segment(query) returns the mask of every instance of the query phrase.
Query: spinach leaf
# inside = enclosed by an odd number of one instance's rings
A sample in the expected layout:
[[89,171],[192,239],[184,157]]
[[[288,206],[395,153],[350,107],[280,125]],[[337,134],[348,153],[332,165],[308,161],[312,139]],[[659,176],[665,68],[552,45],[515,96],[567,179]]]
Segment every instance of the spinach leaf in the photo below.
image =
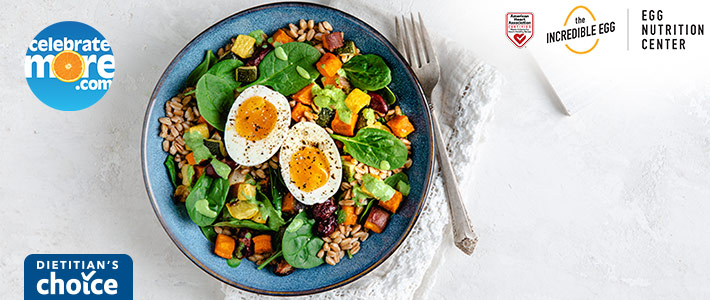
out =
[[408,178],[406,174],[402,172],[391,175],[383,181],[390,186],[396,188],[404,196],[408,196],[410,189]]
[[402,181],[401,181],[397,183],[397,190],[404,196],[408,196],[411,188],[409,184]]
[[[216,219],[219,211],[221,211],[224,205],[229,189],[229,181],[225,179],[219,178],[214,180],[205,174],[203,174],[193,188],[187,198],[186,203],[186,207],[191,218],[198,226],[206,226],[212,224]],[[208,209],[214,212],[214,216],[208,216],[199,212],[197,205],[200,200],[208,200]]]
[[284,255],[284,259],[291,265],[297,268],[306,269],[312,268],[320,265],[325,261],[321,258],[318,258],[317,253],[323,246],[324,241],[313,234],[313,226],[315,221],[307,218],[305,212],[300,212],[294,219],[284,232],[282,243],[282,250]]
[[212,183],[213,179],[205,174],[203,174],[197,181],[193,186],[186,200],[185,205],[189,215],[193,222],[201,226],[206,226],[210,223],[204,224],[206,217],[199,212],[197,210],[195,206],[198,201],[206,198],[209,190],[209,188]]
[[194,86],[203,75],[207,72],[209,68],[213,66],[217,60],[217,58],[212,51],[213,50],[208,50],[203,61],[190,73],[186,81],[186,86]]
[[408,176],[404,173],[402,172],[391,175],[384,180],[385,183],[392,187],[396,187],[396,186],[398,182],[403,181],[408,184]]
[[164,163],[168,171],[168,174],[174,188],[178,187],[177,186],[177,175],[176,166],[173,155],[168,155]]
[[242,259],[240,258],[234,257],[230,259],[227,259],[226,261],[228,266],[232,268],[234,268],[238,267],[241,263]]
[[380,56],[372,54],[367,54],[363,55],[356,55],[341,67],[345,70],[348,79],[353,86],[362,90],[373,91],[379,90],[387,86],[391,81],[391,71],[385,62]]
[[203,142],[204,138],[199,132],[195,131],[188,131],[183,134],[183,138],[187,146],[193,151],[193,155],[196,162],[199,163],[203,160],[211,158],[213,156],[209,149],[205,146]]
[[219,222],[213,225],[215,226],[235,228],[246,228],[255,230],[268,231],[276,231],[271,229],[271,228],[264,224],[257,223],[251,220],[245,220],[233,219],[228,221]]
[[[381,129],[373,128],[363,128],[353,137],[349,137],[331,134],[331,137],[344,143],[346,151],[359,161],[369,166],[386,170],[391,170],[399,168],[405,164],[407,158],[408,152],[403,142],[390,133]],[[389,164],[388,168],[381,168],[387,166]],[[384,160],[387,164],[382,163]]]
[[266,266],[272,261],[275,259],[280,257],[283,256],[283,252],[280,250],[279,250],[268,258],[260,265],[256,268],[259,270],[263,269]]
[[362,223],[367,217],[368,214],[371,209],[371,208],[376,201],[374,200],[370,200],[360,216],[358,222]]
[[209,241],[214,243],[215,240],[217,235],[216,231],[215,231],[213,226],[209,225],[210,226],[200,226],[200,228],[203,234]]
[[[246,86],[237,89],[241,91],[252,85],[265,85],[269,86],[278,92],[287,96],[295,93],[312,82],[320,74],[314,66],[321,55],[319,51],[309,44],[298,42],[291,42],[280,46],[287,55],[288,60],[282,60],[277,57],[275,51],[270,51],[264,58],[259,65],[259,78],[255,81]],[[297,70],[298,67],[302,68],[309,75],[309,79],[301,75]]]
[[211,74],[226,80],[231,85],[232,89],[236,89],[240,84],[236,81],[236,69],[244,64],[243,62],[237,59],[229,59],[218,62],[207,71],[206,74]]
[[352,112],[345,103],[347,96],[343,90],[329,85],[324,88],[320,88],[318,85],[314,85],[312,89],[312,93],[314,96],[313,102],[321,109],[335,109],[338,113],[340,120],[348,124],[351,120]]
[[283,199],[283,195],[281,191],[285,185],[281,177],[280,173],[276,169],[270,168],[270,176],[269,180],[271,193],[272,197],[272,202],[274,207],[281,217],[281,212]]
[[268,217],[267,222],[268,227],[275,231],[278,231],[280,227],[286,224],[279,212],[275,210],[271,202],[265,194],[259,190],[257,193],[258,200],[260,201],[260,213],[263,219]]
[[395,189],[384,182],[380,179],[376,178],[369,174],[365,174],[362,179],[363,183],[362,185],[371,196],[379,200],[386,201],[392,198],[395,193]]
[[384,88],[377,91],[378,94],[380,94],[389,106],[395,103],[396,101],[396,97],[389,87],[385,86]]
[[226,164],[220,161],[215,158],[211,159],[211,164],[215,171],[220,177],[227,180],[231,172],[231,168]]
[[196,93],[197,104],[200,113],[205,120],[216,129],[223,131],[227,118],[227,116],[234,100],[234,89],[230,81],[212,74],[206,74],[197,82]]

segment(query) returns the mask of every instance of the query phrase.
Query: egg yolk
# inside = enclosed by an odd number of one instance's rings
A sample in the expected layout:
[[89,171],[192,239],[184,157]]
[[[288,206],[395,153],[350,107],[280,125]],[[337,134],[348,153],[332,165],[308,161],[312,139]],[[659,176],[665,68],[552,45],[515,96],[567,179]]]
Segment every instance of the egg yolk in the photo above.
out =
[[235,125],[237,134],[250,141],[257,141],[266,137],[274,128],[277,121],[277,112],[274,105],[260,96],[254,96],[245,100],[239,107],[236,116]]
[[310,192],[325,185],[328,180],[330,170],[328,161],[323,153],[318,148],[310,146],[306,146],[293,154],[289,163],[291,180],[301,191]]

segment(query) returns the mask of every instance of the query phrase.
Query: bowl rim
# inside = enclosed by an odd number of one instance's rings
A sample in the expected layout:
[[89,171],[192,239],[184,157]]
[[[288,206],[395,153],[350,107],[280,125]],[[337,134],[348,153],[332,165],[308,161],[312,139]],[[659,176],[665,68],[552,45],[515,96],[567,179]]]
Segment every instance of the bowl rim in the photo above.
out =
[[[146,191],[153,209],[162,227],[172,241],[185,256],[203,271],[222,282],[239,289],[246,291],[264,295],[277,296],[298,296],[315,294],[331,290],[348,284],[362,277],[378,267],[390,257],[401,245],[411,232],[414,225],[418,220],[424,204],[427,200],[432,183],[432,178],[435,165],[435,151],[434,142],[436,137],[433,132],[433,126],[430,107],[426,102],[427,98],[416,75],[399,51],[381,33],[364,21],[346,12],[329,6],[316,3],[284,1],[269,3],[251,7],[232,14],[214,23],[192,38],[177,54],[162,73],[151,94],[144,117],[141,136],[141,168]],[[346,279],[323,287],[301,291],[276,291],[266,290],[250,287],[233,281],[221,275],[204,265],[185,248],[165,222],[154,195],[148,172],[147,157],[147,144],[149,129],[148,127],[153,109],[157,101],[157,94],[166,79],[166,74],[174,68],[176,64],[185,54],[185,49],[208,31],[229,19],[260,10],[282,6],[306,6],[320,9],[333,10],[359,22],[370,35],[384,43],[387,48],[394,53],[396,59],[404,66],[406,71],[414,80],[417,92],[421,95],[422,103],[426,117],[426,122],[430,138],[428,143],[431,150],[429,158],[430,163],[426,176],[423,193],[415,212],[404,233],[397,241],[394,247],[374,263],[362,271]]]

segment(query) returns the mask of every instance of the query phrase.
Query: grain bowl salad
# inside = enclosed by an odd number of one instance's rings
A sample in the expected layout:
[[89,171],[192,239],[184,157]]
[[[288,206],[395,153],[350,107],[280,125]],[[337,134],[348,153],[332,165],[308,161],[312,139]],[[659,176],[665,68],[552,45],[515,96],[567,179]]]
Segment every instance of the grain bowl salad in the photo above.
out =
[[389,66],[380,56],[362,53],[344,33],[336,31],[327,21],[301,20],[269,34],[258,29],[232,38],[230,43],[217,51],[207,50],[204,59],[187,77],[184,90],[164,104],[166,116],[159,118],[163,150],[169,153],[165,165],[173,186],[176,205],[184,206],[189,216],[213,245],[214,254],[225,259],[228,266],[237,267],[244,258],[256,263],[258,269],[268,268],[278,275],[285,276],[297,269],[313,268],[324,263],[335,265],[356,255],[370,235],[384,232],[391,216],[407,198],[410,188],[405,170],[411,166],[411,145],[407,138],[415,129],[397,104],[397,98],[388,87],[391,77]]

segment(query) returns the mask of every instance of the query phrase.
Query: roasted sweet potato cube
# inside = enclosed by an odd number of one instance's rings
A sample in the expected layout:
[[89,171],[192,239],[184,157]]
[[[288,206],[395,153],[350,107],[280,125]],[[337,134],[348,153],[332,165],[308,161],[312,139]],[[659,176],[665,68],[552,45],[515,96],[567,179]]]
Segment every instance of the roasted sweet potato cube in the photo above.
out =
[[331,53],[324,53],[316,64],[317,69],[320,73],[322,75],[326,77],[332,77],[336,75],[338,70],[342,67],[342,63],[339,58],[335,55]]
[[287,193],[284,197],[282,201],[282,212],[292,214],[294,214],[296,211],[295,199],[291,193]]
[[254,253],[256,254],[260,254],[273,252],[273,250],[271,240],[272,240],[270,235],[266,234],[261,234],[263,235],[259,235],[252,238],[254,246]]
[[309,106],[301,104],[302,103],[297,103],[292,109],[292,119],[297,122],[300,122],[301,120],[304,116],[306,112],[310,112],[312,110]]
[[391,213],[395,213],[403,198],[403,196],[399,191],[395,191],[395,193],[392,197],[392,198],[386,201],[382,201],[382,200],[379,201],[379,205],[383,208],[391,212]]
[[273,40],[272,45],[277,43],[284,44],[291,42],[294,42],[294,39],[289,36],[283,29],[278,29],[274,34],[272,37]]
[[354,132],[357,124],[358,116],[356,113],[351,114],[351,118],[349,123],[343,122],[340,118],[337,112],[331,123],[331,127],[334,132],[341,135],[348,136],[354,136]]
[[222,234],[218,234],[215,243],[214,253],[219,256],[226,259],[231,259],[235,248],[236,244],[235,240],[231,237],[227,235]]
[[398,137],[403,138],[415,130],[413,126],[409,120],[407,116],[401,115],[393,118],[386,123],[391,129],[393,134]]
[[381,233],[385,228],[388,222],[390,216],[388,212],[378,207],[372,207],[372,208],[365,222],[364,227],[369,229],[377,233]]
[[312,89],[315,85],[315,83],[311,83],[297,92],[291,96],[292,99],[297,101],[300,103],[305,105],[309,105],[313,104],[313,100]]
[[354,211],[354,206],[343,206],[342,209],[345,213],[345,220],[342,225],[355,225],[357,221],[357,216]]

